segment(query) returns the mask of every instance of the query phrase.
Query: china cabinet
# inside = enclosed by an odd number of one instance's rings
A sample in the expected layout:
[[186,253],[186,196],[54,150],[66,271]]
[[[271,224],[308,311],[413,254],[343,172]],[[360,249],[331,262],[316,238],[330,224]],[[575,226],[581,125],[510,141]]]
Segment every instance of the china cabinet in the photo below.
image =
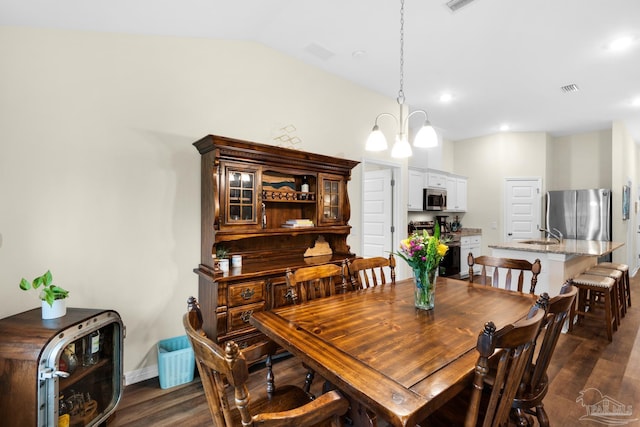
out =
[[[206,333],[220,342],[233,339],[242,347],[265,338],[248,323],[253,313],[289,303],[284,276],[287,268],[294,269],[303,266],[327,263],[342,263],[345,259],[354,257],[347,243],[349,232],[350,206],[347,187],[355,161],[213,135],[208,135],[194,143],[201,156],[201,244],[200,265],[194,270],[199,276],[199,300],[204,317],[203,326]],[[229,257],[241,257],[241,264],[226,271],[216,268],[215,253],[225,253]],[[319,243],[330,246],[331,254],[305,257],[305,253]]]

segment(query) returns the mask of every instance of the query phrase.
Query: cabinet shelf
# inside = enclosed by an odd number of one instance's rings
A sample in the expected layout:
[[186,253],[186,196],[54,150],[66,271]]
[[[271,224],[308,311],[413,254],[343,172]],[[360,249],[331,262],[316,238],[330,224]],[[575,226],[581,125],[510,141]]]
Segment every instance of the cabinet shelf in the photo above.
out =
[[83,379],[93,372],[110,363],[110,360],[102,359],[94,365],[89,366],[85,366],[79,365],[73,373],[69,377],[60,379],[60,389],[68,388],[69,387]]
[[216,240],[222,242],[226,242],[238,240],[255,237],[292,235],[305,234],[340,234],[349,233],[351,226],[346,225],[344,226],[319,226],[309,227],[287,228],[283,227],[277,228],[254,230],[248,230],[241,232],[237,230],[227,231],[220,231],[216,232]]

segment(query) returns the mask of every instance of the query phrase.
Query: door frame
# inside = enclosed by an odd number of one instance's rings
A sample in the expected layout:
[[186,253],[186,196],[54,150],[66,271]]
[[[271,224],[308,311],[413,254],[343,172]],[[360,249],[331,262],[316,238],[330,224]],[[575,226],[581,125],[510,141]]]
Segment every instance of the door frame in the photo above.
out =
[[[374,165],[378,168],[391,169],[391,175],[394,182],[394,186],[392,186],[391,208],[392,216],[391,224],[395,232],[390,237],[392,244],[392,250],[399,247],[400,241],[404,235],[400,232],[407,229],[406,220],[407,219],[406,210],[401,210],[402,202],[404,191],[401,193],[404,184],[401,163],[363,157],[362,160],[361,189],[361,203],[360,224],[362,229],[364,222],[364,182],[366,175],[368,165]],[[359,253],[364,253],[365,240],[364,233],[361,234]]]

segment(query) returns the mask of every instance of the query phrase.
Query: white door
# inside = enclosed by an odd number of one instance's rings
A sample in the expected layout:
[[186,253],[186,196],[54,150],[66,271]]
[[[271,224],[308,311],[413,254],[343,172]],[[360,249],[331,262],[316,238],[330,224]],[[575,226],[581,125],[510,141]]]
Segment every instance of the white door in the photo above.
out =
[[506,242],[529,239],[535,239],[540,237],[541,217],[542,196],[541,191],[541,178],[507,178],[505,182],[505,235],[504,239]]
[[388,257],[391,250],[393,241],[392,226],[392,169],[380,169],[379,170],[365,171],[363,186],[363,257],[378,257],[376,256]]

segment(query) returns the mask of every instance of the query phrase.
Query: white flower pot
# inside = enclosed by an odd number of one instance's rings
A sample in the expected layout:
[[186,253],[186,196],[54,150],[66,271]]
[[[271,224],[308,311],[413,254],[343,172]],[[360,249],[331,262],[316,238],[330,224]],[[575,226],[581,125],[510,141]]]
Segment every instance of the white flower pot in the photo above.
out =
[[45,301],[41,301],[42,305],[42,319],[53,319],[61,317],[66,315],[66,299],[59,299],[54,301],[52,307]]

